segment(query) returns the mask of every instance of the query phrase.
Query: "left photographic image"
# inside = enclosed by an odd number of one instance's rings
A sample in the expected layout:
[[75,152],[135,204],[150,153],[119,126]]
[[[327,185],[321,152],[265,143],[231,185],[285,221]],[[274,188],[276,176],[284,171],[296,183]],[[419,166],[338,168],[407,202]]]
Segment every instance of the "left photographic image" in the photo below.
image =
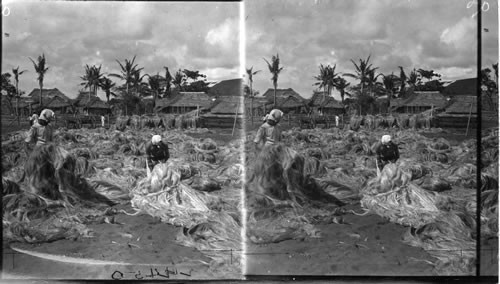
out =
[[243,125],[241,42],[240,13],[242,2],[182,2],[46,1],[42,2],[4,1],[2,5],[2,146],[3,228],[2,279],[51,279],[188,280],[241,279],[243,263],[241,209]]

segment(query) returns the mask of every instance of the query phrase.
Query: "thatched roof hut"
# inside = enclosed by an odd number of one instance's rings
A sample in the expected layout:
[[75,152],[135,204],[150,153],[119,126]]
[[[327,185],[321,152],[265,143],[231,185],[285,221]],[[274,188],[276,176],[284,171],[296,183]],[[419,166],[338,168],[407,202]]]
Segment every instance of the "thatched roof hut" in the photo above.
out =
[[[50,89],[44,89],[46,88],[42,89],[42,97],[44,105],[46,104],[47,99],[51,99],[55,97],[59,97],[62,98],[67,101],[71,101],[70,100],[66,95],[56,88]],[[40,98],[39,97],[40,93],[40,89],[38,88],[34,88],[29,94],[24,97],[26,97],[31,99],[37,102],[39,102]]]
[[[277,89],[276,92],[277,103],[279,107],[278,99],[280,98],[284,98],[293,97],[299,101],[304,102],[307,100],[304,98],[298,93],[291,88],[287,88],[289,89]],[[269,102],[273,102],[274,100],[274,89],[270,88],[262,95],[262,96],[266,98]]]
[[62,114],[67,113],[70,108],[71,110],[71,102],[69,99],[65,99],[59,96],[55,96],[46,104],[45,105],[46,107],[51,109],[52,110],[56,113],[58,113]]
[[237,79],[223,80],[211,87],[208,92],[209,95],[218,97],[221,96],[242,96],[243,92],[243,80],[239,78]]
[[225,96],[223,97],[219,97],[216,99],[211,107],[210,112],[214,114],[235,114],[236,112],[239,114],[243,114],[244,112],[243,98],[238,96]]
[[76,106],[79,112],[87,112],[88,114],[99,115],[106,114],[109,110],[109,106],[103,101],[98,97],[91,94],[89,98],[89,92],[81,92],[77,97],[77,98],[73,100],[73,105]]
[[185,113],[194,110],[198,109],[203,110],[209,109],[213,102],[212,98],[207,93],[203,92],[180,92],[170,98],[166,99],[158,100],[156,104],[156,110],[161,112],[170,113]]
[[477,94],[477,79],[475,78],[467,78],[469,79],[465,79],[457,80],[447,86],[443,91],[443,95],[448,96],[473,96]]
[[324,114],[332,114],[330,115],[343,114],[344,108],[341,103],[333,98],[334,97],[329,96],[323,92],[314,92],[312,96],[309,100],[308,105],[316,112],[320,112]]
[[400,112],[404,112],[417,113],[425,111],[431,109],[442,109],[448,104],[448,100],[444,95],[437,91],[415,91],[406,100],[402,101],[398,101],[397,104],[391,102],[391,106],[394,106],[393,110]]
[[445,111],[446,113],[455,114],[477,114],[477,98],[474,96],[456,96],[451,99],[450,104],[446,107]]

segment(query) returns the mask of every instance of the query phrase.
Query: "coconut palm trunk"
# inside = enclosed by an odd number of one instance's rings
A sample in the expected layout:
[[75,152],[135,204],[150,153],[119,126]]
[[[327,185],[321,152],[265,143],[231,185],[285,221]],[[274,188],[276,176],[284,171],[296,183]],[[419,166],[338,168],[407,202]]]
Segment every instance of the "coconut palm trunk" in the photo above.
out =
[[43,106],[42,99],[42,94],[43,82],[40,81],[39,83],[40,91],[39,90],[40,98],[40,108],[44,107]]

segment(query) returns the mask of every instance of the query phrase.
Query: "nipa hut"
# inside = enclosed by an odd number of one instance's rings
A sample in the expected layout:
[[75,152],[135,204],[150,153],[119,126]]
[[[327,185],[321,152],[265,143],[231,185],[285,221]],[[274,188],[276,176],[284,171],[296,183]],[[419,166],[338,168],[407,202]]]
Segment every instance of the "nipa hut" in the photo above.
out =
[[[42,103],[44,107],[56,97],[57,97],[63,100],[61,101],[71,102],[71,99],[68,97],[58,89],[57,88],[47,89],[43,88],[45,89],[42,89]],[[28,107],[31,107],[32,111],[34,111],[40,108],[39,104],[40,102],[40,89],[38,88],[34,88],[28,95],[24,96],[21,98],[25,98],[27,103],[28,103]]]
[[235,79],[225,80],[219,82],[210,88],[208,92],[210,96],[215,97],[238,96],[242,96],[243,92],[243,83],[242,79],[237,78],[239,79]]
[[410,97],[396,106],[391,103],[391,105],[395,106],[395,111],[405,113],[420,113],[427,110],[434,109],[443,109],[448,102],[447,98],[438,91],[428,91],[430,92],[415,91]]
[[98,97],[88,93],[89,92],[81,92],[77,97],[77,98],[73,100],[73,104],[76,108],[77,113],[91,115],[106,115],[109,111],[109,106],[103,101]]
[[213,103],[212,99],[207,93],[203,92],[180,92],[169,99],[157,100],[156,110],[159,112],[174,114],[181,114],[189,112],[195,110],[208,110]]
[[224,97],[220,97],[215,100],[211,108],[210,109],[210,113],[215,114],[243,114],[244,109],[243,104],[243,99],[244,98],[235,96],[229,97],[230,96],[226,96]]
[[309,101],[309,105],[312,109],[314,113],[326,115],[338,115],[343,113],[344,109],[340,102],[334,99],[333,97],[329,96],[323,92],[315,92]]
[[54,96],[46,105],[46,107],[51,109],[52,110],[57,114],[63,114],[70,113],[72,109],[70,101],[58,96]]

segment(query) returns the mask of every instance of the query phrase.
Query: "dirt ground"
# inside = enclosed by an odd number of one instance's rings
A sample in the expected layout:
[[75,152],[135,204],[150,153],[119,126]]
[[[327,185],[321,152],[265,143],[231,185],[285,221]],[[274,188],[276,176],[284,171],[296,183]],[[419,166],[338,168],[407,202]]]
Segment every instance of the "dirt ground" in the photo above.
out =
[[[129,216],[124,214],[117,214],[110,224],[96,224],[89,226],[95,233],[95,237],[86,239],[64,240],[37,245],[19,244],[3,244],[2,279],[30,278],[35,279],[109,279],[154,280],[179,279],[187,280],[198,279],[240,279],[242,274],[226,273],[223,267],[213,270],[210,266],[210,259],[200,251],[177,244],[175,240],[181,228],[162,223],[156,218],[146,215]],[[246,263],[242,268],[247,275],[277,276],[282,275],[317,275],[336,276],[340,275],[397,276],[432,276],[437,274],[430,262],[436,261],[423,249],[403,244],[402,237],[408,228],[390,222],[376,215],[359,216],[352,214],[343,215],[342,222],[317,225],[321,232],[321,238],[298,240],[291,240],[265,245],[256,245],[247,243],[245,257]],[[498,238],[481,239],[482,256],[481,261],[481,275],[498,275]],[[196,138],[211,138],[220,143],[226,143],[240,136],[238,129],[232,136],[232,128],[222,130],[211,130],[207,133],[188,134]],[[362,211],[359,205],[349,205],[349,209],[358,212]],[[462,142],[458,133],[453,139],[454,143]],[[56,260],[45,259],[54,255],[63,256]],[[121,209],[131,212],[130,206],[121,205]],[[29,252],[42,254],[37,256],[26,254]],[[77,259],[84,263],[76,263]]]

